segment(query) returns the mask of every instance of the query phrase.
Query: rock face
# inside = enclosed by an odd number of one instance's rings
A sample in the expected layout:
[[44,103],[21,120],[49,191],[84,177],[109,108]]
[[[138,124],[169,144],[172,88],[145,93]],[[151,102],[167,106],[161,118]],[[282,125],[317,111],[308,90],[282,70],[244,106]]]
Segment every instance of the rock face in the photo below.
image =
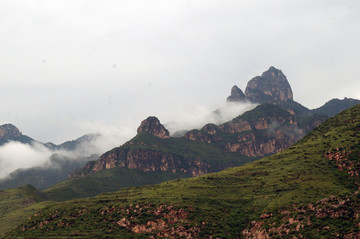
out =
[[13,139],[22,135],[22,134],[19,129],[15,126],[11,124],[5,124],[0,126],[0,140],[8,140]]
[[143,133],[148,133],[156,136],[160,138],[168,138],[170,137],[170,133],[169,132],[160,122],[156,117],[150,116],[152,117],[149,117],[145,120],[140,123],[142,124],[138,127],[137,132],[138,134]]
[[245,90],[245,94],[236,86],[232,87],[231,94],[227,99],[227,101],[237,102],[241,102],[246,100],[255,103],[268,103],[283,104],[293,100],[293,95],[292,90],[288,82],[286,77],[281,70],[275,68],[275,67],[271,67],[260,76],[255,77],[249,81]]
[[191,130],[185,135],[188,139],[216,145],[226,152],[237,153],[247,156],[262,156],[278,152],[288,147],[296,142],[304,136],[305,131],[297,126],[296,118],[285,110],[284,110],[274,105],[267,104],[269,105],[260,105],[252,111],[246,113],[236,118],[229,122],[217,126],[213,124],[207,124],[200,130]]
[[277,104],[285,103],[290,100],[293,100],[293,94],[290,85],[287,80],[285,75],[279,70],[271,66],[268,71],[266,71],[260,76],[258,76],[250,80],[248,83],[245,91],[246,97],[249,101],[259,103],[279,103]]
[[69,178],[76,178],[84,176],[90,173],[95,173],[105,169],[120,167],[139,170],[145,172],[168,171],[175,173],[183,173],[193,177],[202,175],[207,173],[210,167],[206,162],[199,158],[193,160],[189,160],[179,155],[170,152],[142,149],[131,149],[124,147],[118,147],[104,154],[96,161],[88,162],[80,172],[70,173]]
[[234,85],[236,86],[233,86],[231,90],[231,94],[227,99],[228,102],[242,102],[246,100],[246,96],[245,95],[242,91],[242,90],[238,88],[238,86]]
[[[69,174],[69,178],[76,178],[85,176],[90,173],[95,173],[105,169],[120,167],[139,170],[144,172],[167,171],[174,173],[182,173],[191,176],[199,176],[207,173],[211,171],[211,166],[200,157],[195,158],[193,157],[189,158],[170,151],[166,149],[161,149],[161,145],[155,144],[156,137],[162,139],[160,143],[165,139],[170,139],[169,132],[160,122],[156,117],[148,117],[146,120],[142,121],[138,129],[138,136],[141,140],[131,140],[123,145],[105,153],[96,161],[90,161],[82,169]],[[153,144],[149,145],[146,140],[142,140],[141,136],[146,138],[150,137]]]

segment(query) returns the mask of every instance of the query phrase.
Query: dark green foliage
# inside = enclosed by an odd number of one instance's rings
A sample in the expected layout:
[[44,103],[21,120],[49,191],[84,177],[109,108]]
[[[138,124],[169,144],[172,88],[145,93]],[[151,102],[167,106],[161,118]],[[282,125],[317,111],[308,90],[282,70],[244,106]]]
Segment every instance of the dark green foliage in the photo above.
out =
[[241,115],[235,118],[236,119],[240,119],[245,121],[252,122],[259,119],[263,117],[281,117],[285,118],[292,117],[292,115],[288,112],[280,107],[272,104],[260,104],[262,105],[258,105],[254,110],[248,111]]
[[22,221],[43,207],[38,205],[34,206],[47,199],[45,195],[30,185],[27,185],[22,187],[0,191],[0,216],[1,220],[0,227],[0,236],[4,234],[4,232],[8,231],[16,227],[19,221]]
[[[52,236],[65,237],[99,238],[106,237],[141,238],[156,235],[157,231],[135,234],[133,231],[136,226],[147,225],[162,220],[166,225],[160,233],[164,233],[172,228],[183,228],[194,237],[206,238],[212,236],[222,238],[235,238],[256,228],[252,222],[259,222],[259,228],[272,237],[289,237],[302,235],[308,238],[318,237],[329,238],[333,237],[356,236],[358,220],[356,215],[360,213],[359,201],[356,183],[360,176],[350,176],[347,171],[338,169],[337,161],[329,160],[327,152],[342,153],[355,163],[359,163],[360,146],[360,104],[327,121],[290,148],[272,156],[235,168],[230,168],[218,173],[209,174],[196,178],[174,180],[155,185],[127,188],[117,192],[102,194],[92,198],[81,199],[53,204],[33,216],[8,235],[8,237],[26,237],[47,238]],[[157,138],[154,142],[148,135],[141,135],[133,141],[148,142],[140,147],[167,150]],[[168,218],[171,210],[178,214],[182,211],[184,216],[172,224]],[[155,213],[163,205],[173,208],[161,214]],[[139,145],[125,145],[130,149]],[[121,220],[129,223],[121,227]],[[305,223],[308,218],[311,223]],[[195,153],[190,150],[189,155]],[[180,154],[182,149],[177,149]],[[282,227],[288,231],[282,231]]]
[[337,99],[333,99],[329,101],[322,106],[316,109],[312,110],[313,113],[326,115],[327,117],[331,117],[346,109],[347,109],[355,105],[360,103],[360,100],[349,98],[344,98],[343,100]]
[[89,157],[85,157],[74,159],[70,159],[60,155],[55,154],[51,156],[49,163],[48,161],[49,166],[37,167],[26,169],[19,169],[13,172],[7,177],[3,179],[0,179],[0,189],[19,187],[28,184],[30,184],[40,190],[43,190],[57,183],[67,179],[69,174],[78,168],[83,167],[86,162],[98,158],[98,155],[93,155]]
[[95,196],[99,193],[117,191],[126,187],[138,186],[150,184],[155,184],[170,180],[172,179],[188,177],[187,175],[178,173],[164,172],[142,172],[142,171],[125,168],[113,168],[108,170],[103,170],[97,173],[88,175],[84,177],[80,178],[67,180],[56,185],[44,191],[48,198],[55,201],[61,201],[79,198]]
[[[302,234],[309,238],[320,236],[326,238],[333,237],[341,230],[341,235],[350,235],[356,231],[355,226],[357,221],[353,219],[358,209],[357,187],[353,185],[355,179],[349,178],[348,174],[337,169],[333,162],[327,159],[323,153],[339,147],[350,148],[354,151],[351,157],[358,162],[360,130],[360,106],[357,106],[329,120],[302,140],[288,149],[270,157],[235,168],[230,168],[221,172],[190,179],[180,179],[156,185],[124,189],[118,192],[102,194],[97,197],[55,204],[31,218],[10,235],[17,236],[45,236],[57,235],[66,237],[77,231],[84,237],[106,236],[110,237],[116,235],[124,237],[150,236],[146,234],[135,234],[129,229],[138,224],[155,220],[154,214],[137,212],[133,216],[136,220],[127,228],[116,226],[115,222],[126,216],[121,214],[121,210],[128,208],[132,205],[150,205],[154,208],[164,205],[173,205],[177,208],[181,208],[188,213],[186,221],[180,221],[178,227],[182,225],[191,228],[199,228],[198,237],[208,237],[233,238],[242,234],[246,228],[252,228],[251,221],[264,221],[262,228],[266,229],[279,227],[283,224],[290,229],[288,236]],[[290,210],[289,218],[297,219],[308,217],[307,210],[303,211],[297,209],[304,207],[309,208],[311,204],[318,208],[320,213],[323,207],[333,207],[342,197],[349,201],[336,209],[346,210],[341,217],[329,217],[320,218],[315,215],[310,217],[312,224],[302,227],[297,231],[296,225],[282,221],[285,215],[280,213],[281,210]],[[118,213],[111,216],[111,220],[100,211],[115,208]],[[317,229],[328,227],[335,230],[321,230],[321,235]],[[88,210],[82,215],[77,214],[82,208]],[[48,221],[47,226],[40,226],[43,221]],[[273,232],[272,237],[280,236],[277,232]],[[61,228],[61,223],[69,224]],[[74,220],[69,216],[74,214]],[[60,216],[52,218],[55,214]]]

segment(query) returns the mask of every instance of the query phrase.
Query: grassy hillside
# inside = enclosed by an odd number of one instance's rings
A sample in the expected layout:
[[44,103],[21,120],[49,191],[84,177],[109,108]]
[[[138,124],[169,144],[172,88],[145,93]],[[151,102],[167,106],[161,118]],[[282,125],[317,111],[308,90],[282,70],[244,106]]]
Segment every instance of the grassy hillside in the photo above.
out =
[[43,191],[46,196],[51,200],[58,201],[63,201],[77,198],[81,198],[94,196],[100,193],[107,192],[117,191],[123,188],[128,187],[138,186],[152,184],[157,184],[166,181],[179,178],[189,177],[185,174],[166,172],[146,172],[125,168],[113,168],[108,170],[103,170],[97,173],[88,175],[84,177],[65,181],[55,185]]
[[[179,172],[173,173],[170,171],[151,171],[145,172],[138,170],[120,167],[110,169],[102,170],[96,173],[91,173],[83,177],[64,181],[49,188],[43,192],[52,200],[59,201],[94,196],[100,193],[120,190],[125,187],[138,186],[151,184],[155,184],[174,179],[189,177],[191,175]],[[162,139],[146,133],[138,134],[138,135],[122,146],[109,151],[107,154],[120,151],[129,152],[139,150],[145,151],[168,152],[183,158],[185,164],[190,161],[200,158],[211,165],[211,171],[218,171],[231,165],[239,165],[256,160],[258,157],[249,157],[239,156],[235,154],[226,154],[216,147],[206,143],[196,142],[183,138],[178,138]],[[168,162],[163,162],[164,165]]]
[[40,192],[30,185],[27,185],[22,187],[0,191],[0,216],[1,220],[0,227],[0,236],[4,235],[4,233],[16,227],[19,221],[23,221],[27,218],[32,215],[38,210],[44,207],[45,204],[39,202],[46,200],[46,196]]
[[249,164],[196,178],[180,179],[156,185],[124,189],[118,192],[102,194],[96,197],[59,203],[45,209],[31,217],[7,237],[21,236],[43,238],[54,236],[92,238],[110,237],[139,238],[154,235],[158,237],[216,237],[233,238],[237,236],[250,237],[262,236],[279,237],[290,237],[302,235],[309,238],[318,237],[347,237],[354,238],[358,232],[359,198],[357,193],[359,181],[360,135],[360,104],[329,120],[292,147],[277,154]]

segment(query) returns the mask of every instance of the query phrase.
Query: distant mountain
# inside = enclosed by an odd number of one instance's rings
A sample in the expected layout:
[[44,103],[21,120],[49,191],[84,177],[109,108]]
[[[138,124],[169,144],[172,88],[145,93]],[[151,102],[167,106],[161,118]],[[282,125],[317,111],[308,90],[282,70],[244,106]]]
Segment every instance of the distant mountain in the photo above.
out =
[[282,72],[282,71],[272,66],[260,76],[256,76],[249,81],[245,90],[245,94],[235,85],[231,90],[231,95],[227,99],[227,101],[236,102],[241,102],[248,101],[261,104],[266,103],[283,104],[293,100],[293,95],[292,90],[288,81],[286,77]]
[[76,158],[70,158],[66,156],[57,154],[53,154],[50,158],[46,165],[45,165],[23,169],[19,169],[13,172],[7,177],[0,180],[0,189],[5,189],[18,187],[30,184],[37,188],[39,190],[43,190],[55,184],[67,179],[70,173],[78,169],[83,167],[88,161],[95,160],[100,156],[95,154],[85,157],[86,156],[81,157],[79,156]]
[[275,155],[235,168],[231,168],[218,173],[209,174],[196,178],[176,180],[155,185],[124,189],[118,192],[103,194],[96,197],[67,202],[57,203],[37,213],[17,227],[5,238],[28,237],[68,237],[97,238],[114,236],[124,238],[156,237],[179,238],[284,238],[359,238],[360,195],[358,189],[360,182],[360,105],[356,105],[328,120],[291,147]]
[[341,112],[342,111],[347,109],[355,105],[360,104],[360,100],[349,98],[344,97],[346,98],[342,99],[333,99],[329,101],[322,106],[316,109],[313,109],[312,111],[313,113],[318,114],[326,115],[327,117],[331,117]]
[[230,121],[220,125],[208,124],[199,130],[192,130],[186,133],[185,137],[191,140],[205,142],[216,145],[226,152],[238,153],[242,155],[251,156],[262,156],[272,154],[280,151],[288,147],[303,137],[308,130],[299,128],[295,117],[285,110],[275,105],[269,104],[263,104],[250,111],[246,112]]
[[[45,189],[57,183],[67,179],[70,173],[84,166],[86,162],[97,159],[100,156],[96,154],[86,154],[82,148],[85,145],[90,143],[100,135],[92,134],[85,135],[75,140],[65,142],[59,145],[56,145],[52,143],[48,143],[44,144],[22,134],[20,130],[15,126],[11,124],[0,125],[0,145],[4,145],[12,141],[19,142],[30,145],[39,144],[43,145],[53,153],[46,164],[35,167],[27,168],[20,168],[13,172],[7,177],[0,179],[0,189],[4,189],[23,186],[29,184],[30,184],[40,190]],[[66,151],[64,156],[63,151]]]
[[275,68],[272,66],[260,76],[256,76],[249,81],[245,90],[245,95],[236,85],[231,88],[231,94],[227,99],[228,102],[251,102],[260,104],[269,103],[277,105],[287,110],[298,117],[302,117],[311,115],[326,116],[327,118],[335,115],[346,109],[360,103],[360,100],[348,98],[344,98],[343,100],[337,99],[332,99],[319,108],[311,110],[303,106],[299,103],[293,100],[293,92],[289,83],[286,77],[281,70]]
[[[329,117],[310,110],[293,100],[293,94],[290,85],[282,71],[272,67],[261,75],[250,80],[244,94],[238,87],[234,86],[231,91],[232,93],[228,101],[258,102],[263,104],[221,125],[208,124],[199,130],[189,130],[183,137],[171,138],[167,129],[154,117],[150,117],[142,122],[138,130],[138,136],[121,146],[103,154],[97,161],[88,162],[83,169],[78,170],[71,174],[71,178],[76,178],[108,169],[118,167],[134,169],[144,171],[161,171],[180,172],[192,176],[196,176],[221,170],[227,167],[237,166],[244,162],[248,162],[247,157],[259,157],[273,154],[287,148],[298,141],[313,129],[326,120]],[[192,144],[191,141],[204,144]],[[210,156],[207,152],[214,152]],[[216,155],[216,160],[211,159]]]
[[3,145],[11,141],[15,141],[27,144],[31,144],[37,141],[27,136],[22,134],[20,130],[15,126],[11,124],[2,124],[4,125],[0,125],[0,145]]
[[232,166],[240,165],[255,159],[244,156],[234,155],[230,153],[226,153],[214,145],[201,142],[195,142],[186,138],[170,138],[167,130],[156,117],[149,117],[141,123],[138,129],[138,135],[131,140],[119,147],[111,150],[105,153],[96,161],[91,161],[86,164],[83,169],[77,171],[71,174],[71,178],[75,178],[82,177],[88,174],[111,168],[120,167],[139,170],[145,172],[167,171],[175,173],[183,173],[189,176],[198,176],[206,173],[219,171],[227,167]]

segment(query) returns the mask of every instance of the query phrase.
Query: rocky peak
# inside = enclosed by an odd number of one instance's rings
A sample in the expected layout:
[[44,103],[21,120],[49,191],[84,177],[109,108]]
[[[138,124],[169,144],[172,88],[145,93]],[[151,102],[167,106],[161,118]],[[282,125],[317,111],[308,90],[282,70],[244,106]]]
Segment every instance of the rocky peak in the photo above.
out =
[[137,131],[138,135],[140,133],[148,133],[156,136],[160,138],[169,138],[170,136],[169,132],[160,122],[156,117],[152,116],[151,116],[146,119],[142,121],[140,126],[138,127]]
[[246,99],[246,97],[242,90],[239,88],[237,87],[239,86],[234,85],[231,90],[231,94],[227,99],[228,102],[238,102],[245,101]]
[[271,67],[260,76],[255,77],[248,82],[245,92],[246,97],[249,101],[259,103],[275,103],[280,104],[285,103],[293,100],[293,95],[292,90],[289,84],[285,75],[279,70],[274,67]]
[[3,124],[5,125],[0,125],[0,140],[2,140],[13,139],[13,138],[21,136],[22,134],[19,129],[15,126],[11,124]]

